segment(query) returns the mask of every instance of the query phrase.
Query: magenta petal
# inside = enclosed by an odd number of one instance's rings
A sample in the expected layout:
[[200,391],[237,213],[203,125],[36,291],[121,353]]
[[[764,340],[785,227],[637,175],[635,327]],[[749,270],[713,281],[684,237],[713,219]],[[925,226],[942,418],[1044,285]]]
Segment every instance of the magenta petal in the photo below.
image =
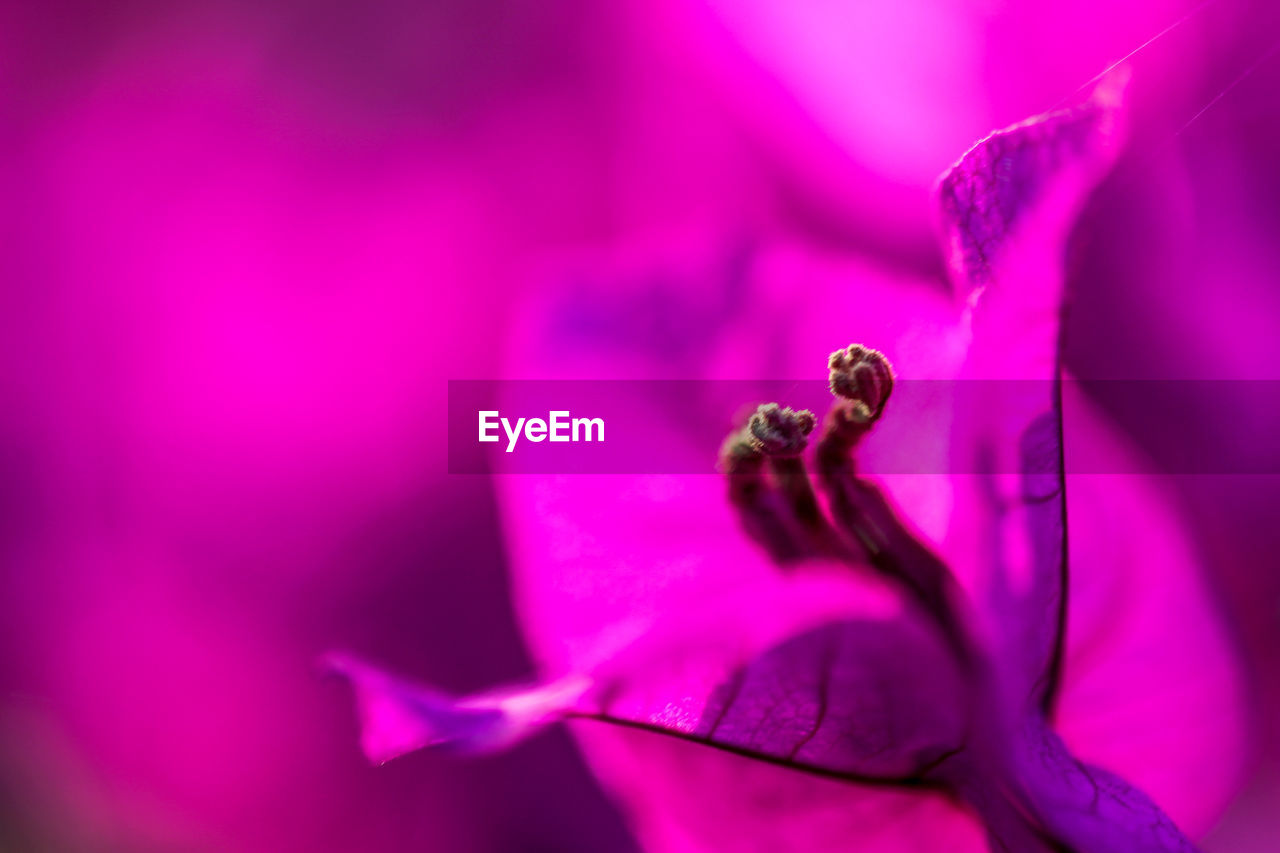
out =
[[[1196,551],[1158,479],[1133,475],[1070,474],[1067,497],[1072,521],[1070,595],[1066,658],[1055,726],[1076,757],[1117,773],[1147,793],[1188,833],[1197,837],[1213,825],[1240,782],[1248,760],[1248,715],[1242,666],[1198,565]],[[1113,435],[1078,395],[1066,395],[1068,435],[1119,471],[1131,468],[1136,452]]]
[[[634,672],[612,683],[601,682],[599,711],[592,715],[607,721],[623,721],[786,766],[853,779],[903,783],[924,780],[935,765],[963,747],[969,711],[965,688],[950,656],[929,629],[905,617],[882,621],[841,620],[793,637],[765,651],[710,688],[689,674],[689,666],[705,649],[691,648],[680,657],[665,658],[664,668],[654,673]],[[903,659],[915,662],[912,667],[901,667]]]
[[1150,798],[1114,773],[1082,763],[1070,754],[1060,738],[1043,726],[1031,723],[1024,739],[1019,765],[1032,807],[1040,819],[1056,838],[1073,849],[1101,853],[1193,853],[1197,848]]
[[[1122,775],[1154,797],[1185,830],[1203,831],[1234,784],[1243,754],[1240,673],[1198,575],[1186,538],[1161,494],[1136,476],[1068,476],[1065,485],[1071,528],[1071,576],[1062,576],[1063,498],[1049,475],[1060,463],[1055,424],[1061,416],[1055,390],[1062,251],[1076,211],[1113,158],[1122,135],[1121,78],[1112,77],[1079,106],[994,134],[966,155],[940,186],[954,275],[970,299],[972,341],[963,375],[996,392],[956,417],[952,448],[974,462],[986,454],[992,473],[986,477],[954,477],[955,506],[945,552],[981,606],[986,632],[997,646],[1005,687],[1011,698],[1050,708],[1056,676],[1062,677],[1055,722],[1077,756]],[[1120,447],[1068,385],[1067,458],[1075,441],[1093,454],[1110,453],[1117,471],[1131,469],[1132,450]],[[1113,839],[1113,849],[1132,849]]]
[[574,731],[594,769],[626,807],[643,849],[673,853],[784,851],[856,850],[860,853],[986,853],[988,849],[980,825],[965,808],[944,792],[921,788],[859,784],[802,773],[673,738],[656,737],[648,733],[586,723],[574,723]]
[[[990,135],[976,144],[939,180],[938,195],[950,265],[955,280],[966,288],[967,296],[994,282],[999,298],[1029,318],[1038,315],[1043,322],[1055,324],[1060,306],[1060,290],[1041,279],[1060,283],[1061,249],[1080,207],[1114,160],[1123,141],[1123,96],[1129,78],[1126,68],[1110,71],[1079,104],[1031,118]],[[1023,327],[1006,327],[1005,335],[1015,338],[1025,337]],[[1035,266],[1039,275],[1026,275]]]
[[955,470],[979,473],[954,477],[955,508],[945,553],[976,599],[1011,702],[1049,709],[1057,689],[1065,631],[1066,514],[1064,504],[1058,355],[1064,283],[1062,258],[1067,235],[1085,199],[1110,166],[1121,142],[1125,74],[1112,72],[1081,103],[992,134],[973,147],[940,181],[938,191],[953,277],[968,303],[966,322],[972,335],[961,378],[965,380],[951,433]]
[[[933,766],[963,747],[971,705],[954,660],[938,634],[912,610],[897,610],[890,597],[855,609],[841,577],[813,577],[779,578],[763,587],[726,593],[703,607],[699,621],[676,620],[653,626],[639,639],[603,661],[596,669],[528,688],[517,688],[457,699],[391,676],[348,656],[330,656],[328,666],[350,679],[356,690],[365,753],[381,762],[413,749],[436,746],[465,751],[484,751],[504,747],[544,724],[571,716],[642,728],[815,773],[888,782],[922,781]],[[885,612],[883,617],[832,620],[838,612],[856,610]],[[758,608],[764,599],[777,605],[774,613]]]

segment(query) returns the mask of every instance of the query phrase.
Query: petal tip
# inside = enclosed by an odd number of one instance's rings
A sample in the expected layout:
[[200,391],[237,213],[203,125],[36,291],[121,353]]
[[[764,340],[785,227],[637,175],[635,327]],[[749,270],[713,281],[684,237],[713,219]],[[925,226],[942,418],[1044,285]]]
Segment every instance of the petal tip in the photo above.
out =
[[466,751],[483,751],[492,746],[506,729],[506,715],[498,707],[466,706],[453,697],[396,677],[347,653],[335,652],[324,655],[317,663],[323,672],[343,676],[353,687],[361,729],[360,743],[366,757],[372,764],[381,765],[394,758],[425,747],[443,747]]
[[996,271],[1011,245],[1030,243],[1055,251],[1066,236],[1081,205],[1112,164],[1125,139],[1125,104],[1130,72],[1123,64],[1105,73],[1081,99],[989,134],[969,149],[939,179],[936,190],[943,239],[953,277],[969,291],[978,290],[996,276]]

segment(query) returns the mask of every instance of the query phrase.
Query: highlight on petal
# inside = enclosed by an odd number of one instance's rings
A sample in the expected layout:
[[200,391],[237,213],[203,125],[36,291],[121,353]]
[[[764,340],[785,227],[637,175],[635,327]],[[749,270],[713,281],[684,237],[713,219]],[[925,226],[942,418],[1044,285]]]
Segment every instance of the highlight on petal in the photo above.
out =
[[354,687],[361,726],[361,746],[370,761],[381,763],[420,748],[438,746],[461,752],[484,752],[508,746],[569,709],[588,684],[582,679],[554,682],[530,689],[459,699],[389,674],[348,654],[329,654],[321,663],[326,669],[346,677]]

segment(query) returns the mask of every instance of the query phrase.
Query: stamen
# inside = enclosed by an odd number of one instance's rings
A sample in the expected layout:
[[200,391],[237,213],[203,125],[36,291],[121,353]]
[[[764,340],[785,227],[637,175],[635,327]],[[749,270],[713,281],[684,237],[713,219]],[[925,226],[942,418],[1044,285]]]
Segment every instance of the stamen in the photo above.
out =
[[811,411],[779,407],[776,403],[769,403],[758,407],[748,422],[748,432],[763,454],[769,457],[794,457],[803,451],[817,420]]
[[893,389],[894,375],[888,359],[879,351],[855,343],[846,348],[832,353],[829,358],[829,387],[834,395],[848,400],[853,404],[849,413],[849,418],[868,425],[878,419]]
[[[739,510],[748,533],[765,547],[778,563],[787,563],[814,554],[815,544],[802,528],[814,525],[812,519],[822,519],[800,458],[817,421],[813,413],[806,410],[797,411],[770,403],[758,407],[746,426],[729,436],[721,450],[721,468],[728,476],[730,501]],[[778,479],[779,489],[775,489],[764,477],[766,460]]]
[[871,562],[881,573],[898,581],[932,616],[951,641],[963,661],[969,658],[970,643],[956,613],[954,582],[948,567],[904,524],[881,489],[857,476],[853,453],[857,443],[877,422],[893,389],[894,375],[887,358],[879,351],[854,344],[829,356],[830,388],[839,399],[828,414],[816,451],[819,478],[828,496],[831,517],[836,527],[863,548]]
[[894,375],[889,361],[881,352],[856,344],[830,354],[828,363],[830,391],[839,399],[827,415],[817,451],[819,470],[824,471],[851,463],[851,451],[880,417],[893,389]]
[[721,450],[721,469],[728,475],[730,500],[738,510],[748,533],[765,547],[779,565],[818,555],[834,556],[856,567],[868,560],[882,574],[896,581],[928,612],[951,643],[960,661],[969,665],[976,660],[975,649],[960,618],[959,592],[949,569],[901,520],[889,500],[875,485],[856,476],[853,452],[858,442],[877,422],[893,389],[894,375],[888,360],[880,351],[854,344],[829,356],[830,388],[838,399],[826,419],[816,451],[817,472],[828,498],[830,519],[823,513],[801,457],[816,422],[811,411],[784,408],[772,403],[760,406],[745,426],[731,434]]
[[814,414],[807,410],[795,411],[772,404],[760,407],[750,420],[749,427],[752,434],[759,442],[777,486],[795,518],[813,539],[811,544],[818,550],[829,550],[831,542],[828,536],[828,524],[820,509],[816,495],[801,456],[816,423]]

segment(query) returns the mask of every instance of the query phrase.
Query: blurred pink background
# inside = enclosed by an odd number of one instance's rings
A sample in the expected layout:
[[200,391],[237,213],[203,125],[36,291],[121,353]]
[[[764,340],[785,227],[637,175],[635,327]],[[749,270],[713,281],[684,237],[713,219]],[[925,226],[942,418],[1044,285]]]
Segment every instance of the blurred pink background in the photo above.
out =
[[[568,253],[641,254],[652,244],[780,235],[912,273],[940,270],[928,199],[933,178],[986,131],[1048,108],[1185,14],[1186,22],[1135,56],[1135,142],[1088,210],[1090,238],[1075,247],[1069,364],[1080,377],[1280,379],[1280,59],[1267,55],[1280,36],[1280,11],[1259,1],[1042,4],[947,0],[854,3],[693,0],[604,4],[577,0],[446,2],[95,4],[60,0],[0,6],[0,251],[6,284],[0,298],[0,850],[631,850],[635,843],[561,731],[477,763],[422,753],[373,769],[358,755],[346,692],[313,672],[317,654],[342,646],[458,691],[530,674],[507,599],[504,557],[491,483],[444,473],[445,380],[505,376],[499,354],[512,310]],[[1280,582],[1274,477],[1171,477],[1252,676],[1259,747],[1252,780],[1205,843],[1210,850],[1265,850],[1280,830]],[[1280,429],[1241,386],[1177,428],[1188,442],[1223,443]],[[1130,414],[1123,426],[1136,436],[1171,427]]]

